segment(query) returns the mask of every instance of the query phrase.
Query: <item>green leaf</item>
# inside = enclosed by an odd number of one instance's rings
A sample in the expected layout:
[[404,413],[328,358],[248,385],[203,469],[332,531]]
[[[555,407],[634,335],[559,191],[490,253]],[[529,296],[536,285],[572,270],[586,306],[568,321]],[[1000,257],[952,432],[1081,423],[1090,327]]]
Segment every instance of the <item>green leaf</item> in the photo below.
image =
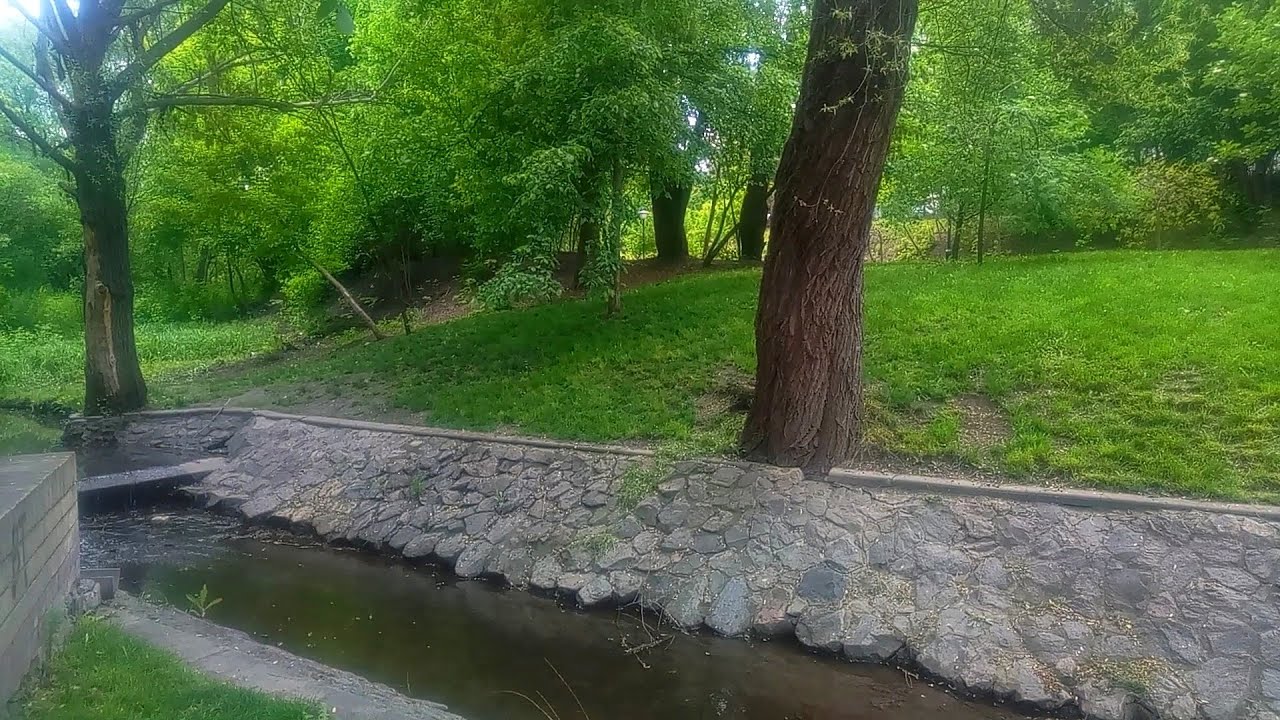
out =
[[339,33],[346,35],[352,35],[355,30],[355,26],[353,17],[349,9],[344,5],[339,4],[337,8],[336,17],[336,22]]
[[321,1],[317,10],[317,19],[323,19],[335,13],[338,9],[340,7],[339,0],[321,0]]

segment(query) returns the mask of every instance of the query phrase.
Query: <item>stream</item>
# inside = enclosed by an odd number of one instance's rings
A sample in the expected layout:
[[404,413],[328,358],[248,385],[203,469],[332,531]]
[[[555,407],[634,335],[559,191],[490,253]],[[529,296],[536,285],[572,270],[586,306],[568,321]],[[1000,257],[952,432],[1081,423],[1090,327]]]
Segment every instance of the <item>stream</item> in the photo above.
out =
[[[360,551],[328,548],[286,533],[243,527],[237,520],[170,504],[90,514],[81,520],[83,567],[120,567],[124,590],[189,610],[188,596],[207,586],[209,597],[222,600],[208,610],[208,618],[299,654],[395,687],[406,694],[441,702],[470,720],[547,720],[528,698],[545,697],[561,720],[696,720],[719,718],[750,720],[1000,720],[1022,716],[990,705],[959,699],[893,668],[858,665],[807,653],[795,643],[729,640],[706,635],[686,635],[658,625],[654,616],[615,611],[583,612],[561,606],[556,600],[477,581],[455,581],[443,571],[409,565]],[[646,652],[628,653],[627,649],[656,644]]]

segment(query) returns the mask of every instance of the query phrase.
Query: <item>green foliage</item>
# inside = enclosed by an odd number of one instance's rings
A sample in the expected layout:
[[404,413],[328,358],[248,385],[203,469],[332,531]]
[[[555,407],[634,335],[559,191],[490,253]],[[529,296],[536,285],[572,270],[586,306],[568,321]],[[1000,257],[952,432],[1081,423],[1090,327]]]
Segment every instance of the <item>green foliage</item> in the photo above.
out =
[[1217,178],[1211,169],[1202,164],[1176,163],[1153,161],[1138,167],[1137,178],[1139,209],[1132,219],[1133,223],[1123,235],[1130,244],[1159,248],[1198,243],[1223,231],[1226,200]]
[[107,621],[88,618],[80,620],[66,646],[51,660],[43,682],[24,700],[23,717],[27,720],[130,720],[146,717],[180,720],[319,720],[327,715],[323,709],[311,702],[270,697],[262,693],[232,687],[207,678],[177,658],[133,638]]
[[[275,325],[264,318],[220,323],[188,322],[142,322],[137,327],[138,350],[144,372],[161,383],[203,375],[218,365],[268,353],[278,348],[280,342]],[[84,343],[73,324],[68,329],[46,326],[0,330],[0,398],[58,402],[70,406],[78,405],[83,394]]]
[[208,611],[222,602],[222,597],[210,597],[208,593],[208,586],[203,584],[199,593],[191,594],[187,594],[186,598],[191,608],[192,613],[202,618],[207,617]]

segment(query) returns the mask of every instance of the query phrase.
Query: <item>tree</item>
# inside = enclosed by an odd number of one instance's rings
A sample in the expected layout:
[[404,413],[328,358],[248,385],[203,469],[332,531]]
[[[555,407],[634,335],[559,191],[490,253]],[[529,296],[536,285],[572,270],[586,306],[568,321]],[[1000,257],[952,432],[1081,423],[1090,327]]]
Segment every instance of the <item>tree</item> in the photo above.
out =
[[880,180],[907,80],[910,45],[917,14],[916,0],[818,0],[813,7],[807,60],[790,137],[786,143],[777,176],[775,205],[756,321],[757,369],[755,395],[741,438],[742,450],[755,459],[822,473],[848,458],[855,446],[862,419],[861,363],[863,267]]
[[151,113],[180,107],[253,106],[286,111],[347,100],[333,98],[304,102],[200,92],[206,81],[225,70],[253,63],[253,53],[212,62],[206,71],[177,83],[160,82],[156,71],[163,60],[218,17],[231,0],[139,0],[82,0],[73,8],[67,0],[41,0],[38,14],[30,12],[20,0],[5,0],[36,31],[30,54],[0,45],[0,56],[40,91],[45,105],[25,110],[10,99],[0,98],[0,112],[24,138],[71,175],[82,228],[85,270],[84,296],[86,412],[123,412],[145,406],[146,388],[139,364],[134,335],[134,284],[130,262],[126,166],[145,134]]
[[173,0],[154,0],[137,6],[121,0],[82,0],[74,10],[66,0],[43,0],[37,16],[16,0],[8,1],[38,31],[29,63],[12,50],[0,46],[0,55],[41,90],[61,129],[63,138],[4,99],[0,99],[0,112],[29,141],[73,177],[83,236],[85,271],[84,300],[86,367],[86,412],[119,412],[140,408],[146,403],[146,388],[139,365],[133,327],[134,292],[128,245],[128,222],[124,170],[131,147],[145,127],[145,104],[156,99],[147,96],[145,80],[156,64],[217,15],[230,0],[207,0],[175,23],[169,18],[182,4]]

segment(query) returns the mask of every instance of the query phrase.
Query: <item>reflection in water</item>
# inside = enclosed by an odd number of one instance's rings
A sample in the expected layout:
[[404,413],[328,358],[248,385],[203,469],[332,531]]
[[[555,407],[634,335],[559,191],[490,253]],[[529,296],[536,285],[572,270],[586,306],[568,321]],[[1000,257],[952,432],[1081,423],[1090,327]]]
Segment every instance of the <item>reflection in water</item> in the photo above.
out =
[[442,702],[471,720],[540,720],[542,715],[510,692],[545,696],[566,720],[578,717],[575,702],[548,665],[553,665],[573,687],[590,717],[600,720],[699,720],[703,718],[841,720],[983,720],[1015,717],[1005,711],[957,699],[918,682],[910,688],[900,670],[859,666],[807,654],[788,643],[750,643],[704,636],[676,636],[670,644],[644,655],[644,663],[623,651],[650,639],[640,618],[622,613],[584,613],[562,608],[555,601],[478,582],[455,582],[431,572],[356,552],[286,545],[261,531],[240,534],[232,521],[201,513],[155,510],[145,513],[94,516],[83,521],[86,565],[123,567],[125,587],[185,608],[185,595],[208,585],[210,596],[224,599],[209,612],[211,620],[249,632],[294,652],[362,674],[413,695]]

